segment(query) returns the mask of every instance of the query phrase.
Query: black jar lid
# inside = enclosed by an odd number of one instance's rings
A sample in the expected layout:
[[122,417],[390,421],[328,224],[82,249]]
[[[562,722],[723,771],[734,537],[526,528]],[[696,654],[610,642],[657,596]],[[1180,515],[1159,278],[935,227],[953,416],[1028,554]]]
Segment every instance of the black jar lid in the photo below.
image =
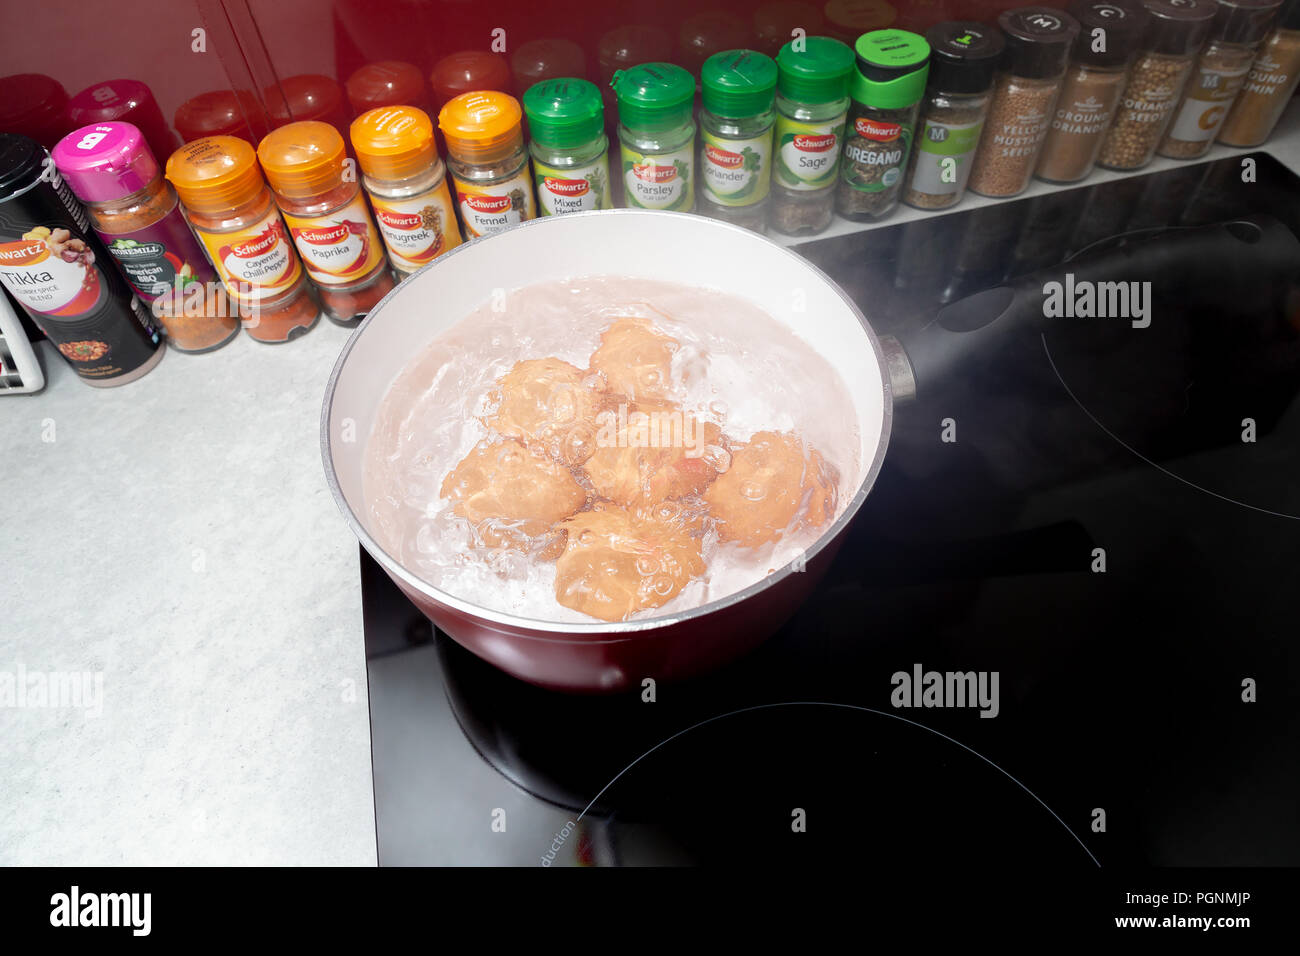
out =
[[1251,44],[1260,42],[1271,32],[1281,0],[1218,0],[1218,9],[1210,33],[1211,39],[1228,43]]
[[1284,4],[1279,15],[1277,26],[1282,29],[1295,30],[1300,30],[1300,0],[1288,0]]
[[39,143],[23,135],[10,133],[0,133],[0,202],[8,199],[12,194],[28,187],[38,180],[45,166],[48,153]]
[[972,94],[988,90],[992,85],[997,66],[1005,46],[1002,35],[987,25],[971,21],[949,21],[932,26],[925,35],[931,49],[930,71],[928,89],[933,93]]
[[[1075,41],[1072,53],[1073,60],[1086,65],[1105,67],[1116,67],[1125,65],[1136,50],[1148,20],[1147,14],[1139,0],[1072,0],[1067,9],[1079,22],[1081,29]],[[1104,30],[1105,49],[1098,52],[1094,32],[1099,29]]]
[[1033,79],[1055,76],[1064,70],[1071,46],[1079,30],[1079,24],[1072,16],[1058,9],[1045,7],[1026,7],[1004,12],[997,19],[1004,36],[1006,44],[1002,67],[1014,75]]
[[1149,19],[1142,45],[1144,49],[1156,53],[1179,56],[1191,53],[1198,49],[1206,38],[1217,10],[1217,3],[1213,0],[1142,0]]

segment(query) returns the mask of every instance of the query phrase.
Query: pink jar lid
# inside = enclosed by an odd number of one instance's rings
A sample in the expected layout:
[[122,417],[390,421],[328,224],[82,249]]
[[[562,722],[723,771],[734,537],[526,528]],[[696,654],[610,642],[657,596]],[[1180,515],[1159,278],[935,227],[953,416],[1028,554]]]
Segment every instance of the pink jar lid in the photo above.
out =
[[138,127],[128,122],[107,122],[81,127],[61,139],[51,154],[58,171],[79,199],[89,202],[101,202],[119,199],[146,188],[159,174],[159,168]]

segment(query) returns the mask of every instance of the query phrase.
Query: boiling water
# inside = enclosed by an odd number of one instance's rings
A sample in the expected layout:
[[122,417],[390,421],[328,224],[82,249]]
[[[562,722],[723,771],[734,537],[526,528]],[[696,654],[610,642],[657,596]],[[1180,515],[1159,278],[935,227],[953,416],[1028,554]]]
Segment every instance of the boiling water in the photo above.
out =
[[[387,552],[434,587],[484,608],[544,621],[592,623],[595,619],[559,604],[554,594],[555,564],[515,551],[477,548],[472,528],[439,493],[445,476],[482,440],[496,438],[480,420],[490,413],[494,384],[520,360],[554,356],[585,370],[603,329],[618,317],[642,315],[681,343],[673,358],[673,376],[682,408],[720,427],[729,441],[744,441],[757,431],[793,431],[822,454],[836,476],[840,511],[856,489],[860,474],[858,424],[847,389],[828,363],[756,305],[734,296],[661,281],[604,276],[549,282],[513,291],[503,301],[489,302],[437,338],[398,375],[380,405],[366,451],[363,481],[370,530]],[[711,530],[702,543],[708,571],[662,607],[639,612],[634,618],[666,615],[727,596],[796,559],[826,528],[795,527],[777,542],[750,549],[720,542]]]

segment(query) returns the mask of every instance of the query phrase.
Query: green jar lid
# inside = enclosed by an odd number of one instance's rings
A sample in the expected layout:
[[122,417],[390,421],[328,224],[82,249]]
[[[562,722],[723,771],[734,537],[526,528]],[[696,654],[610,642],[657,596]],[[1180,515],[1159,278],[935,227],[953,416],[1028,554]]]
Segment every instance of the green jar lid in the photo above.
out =
[[691,121],[695,87],[694,79],[688,71],[671,63],[653,62],[638,65],[615,73],[611,81],[617,97],[620,123],[631,129],[666,130]]
[[[778,87],[783,96],[799,102],[814,103],[832,102],[847,96],[849,76],[853,70],[854,53],[845,43],[828,37],[814,36],[788,42],[781,48],[776,59],[779,71]],[[800,43],[804,48],[796,53],[795,43]]]
[[530,135],[533,141],[542,146],[561,149],[581,146],[591,142],[604,133],[603,106],[599,89],[594,84],[582,78],[551,78],[534,84],[524,93],[522,104],[528,120]]
[[701,67],[702,101],[703,108],[718,116],[742,118],[754,116],[770,111],[774,102],[778,71],[775,61],[763,54],[752,50],[740,49],[721,52],[710,56]]
[[865,105],[883,109],[896,109],[909,106],[921,99],[925,89],[929,66],[930,46],[922,36],[904,30],[887,29],[868,32],[857,39],[855,46],[857,68],[854,72],[850,92],[853,99]]

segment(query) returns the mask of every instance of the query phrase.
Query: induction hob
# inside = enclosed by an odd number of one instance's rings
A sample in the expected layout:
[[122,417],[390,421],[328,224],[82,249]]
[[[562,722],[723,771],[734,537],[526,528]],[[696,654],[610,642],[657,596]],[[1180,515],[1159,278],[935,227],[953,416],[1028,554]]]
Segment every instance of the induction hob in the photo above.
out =
[[[525,685],[477,659],[431,626],[363,552],[362,577],[380,864],[620,865],[709,862],[773,865],[863,860],[1011,867],[1299,865],[1300,667],[1294,598],[1300,549],[1300,307],[1293,282],[1251,260],[1190,253],[1160,275],[1150,325],[1088,317],[1007,322],[938,379],[920,380],[917,401],[896,406],[891,446],[882,471],[825,580],[795,618],[754,654],[702,679],[656,687],[655,699],[571,697]],[[1235,158],[805,243],[796,248],[840,283],[880,332],[923,338],[937,313],[987,288],[1062,274],[1089,256],[1258,213],[1272,216],[1300,236],[1300,180],[1259,153],[1251,177]],[[934,708],[894,676],[934,673],[984,674],[985,705]]]

